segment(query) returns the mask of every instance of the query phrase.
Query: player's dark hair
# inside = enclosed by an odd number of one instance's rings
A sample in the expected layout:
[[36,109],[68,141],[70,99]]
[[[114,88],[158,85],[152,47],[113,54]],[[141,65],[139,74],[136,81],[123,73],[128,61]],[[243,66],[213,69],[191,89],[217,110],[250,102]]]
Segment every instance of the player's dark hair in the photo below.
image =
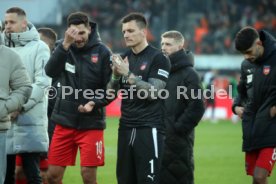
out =
[[39,28],[37,31],[42,34],[42,35],[46,37],[54,42],[56,42],[57,38],[57,34],[56,33],[53,29],[44,27],[43,28]]
[[67,21],[67,26],[70,27],[70,25],[78,25],[83,24],[87,27],[89,27],[89,17],[86,13],[82,12],[76,12],[72,13],[68,16]]
[[26,14],[24,10],[18,7],[11,7],[13,8],[9,8],[7,11],[6,9],[6,13],[15,13],[19,16],[27,17],[26,16]]
[[243,52],[249,49],[253,44],[256,39],[259,38],[259,34],[255,28],[247,26],[242,29],[236,34],[235,41],[235,47],[237,51]]
[[141,28],[146,28],[148,24],[146,19],[144,15],[140,13],[136,12],[132,13],[131,13],[127,15],[121,19],[121,23],[123,24],[134,20],[135,22],[136,20],[136,22],[140,29]]

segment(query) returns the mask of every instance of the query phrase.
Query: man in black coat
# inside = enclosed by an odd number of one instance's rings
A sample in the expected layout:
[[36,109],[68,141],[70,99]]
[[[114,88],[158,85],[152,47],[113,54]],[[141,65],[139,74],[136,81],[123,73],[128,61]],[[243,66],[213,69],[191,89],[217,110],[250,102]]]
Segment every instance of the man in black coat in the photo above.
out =
[[246,106],[247,111],[244,111],[242,115],[243,123],[243,149],[246,153],[246,168],[247,174],[253,176],[253,184],[267,184],[267,178],[271,172],[275,163],[276,157],[276,81],[275,74],[276,76],[276,43],[275,38],[265,31],[257,31],[251,27],[245,27],[238,32],[235,39],[235,48],[242,53],[247,61],[254,64],[255,68],[252,77],[246,78],[252,82],[252,91],[248,93],[252,95],[250,104]]
[[194,63],[194,59],[192,53],[183,49],[184,43],[184,38],[180,32],[176,31],[169,31],[162,34],[161,44],[163,53],[169,56],[171,63],[171,69],[168,81],[166,87],[169,93],[169,97],[164,101],[165,105],[165,114],[164,119],[166,127],[166,135],[160,175],[161,177],[160,184],[194,184],[194,162],[193,157],[194,135],[194,129],[201,119],[204,113],[204,105],[202,95],[202,90],[199,76],[193,67]]
[[96,179],[97,167],[104,165],[104,150],[103,131],[106,127],[105,120],[105,109],[100,104],[94,103],[95,108],[90,112],[83,112],[82,108],[90,103],[90,99],[98,98],[98,94],[104,93],[107,84],[111,76],[110,60],[111,52],[101,41],[97,28],[97,24],[93,22],[89,21],[89,17],[83,12],[76,12],[69,15],[67,21],[68,27],[63,41],[57,45],[45,68],[46,74],[53,78],[58,78],[60,85],[55,105],[52,113],[51,118],[56,124],[49,151],[49,168],[47,174],[50,183],[60,183],[65,171],[67,165],[74,165],[78,149],[80,149],[81,169],[82,178],[84,183],[97,183]]

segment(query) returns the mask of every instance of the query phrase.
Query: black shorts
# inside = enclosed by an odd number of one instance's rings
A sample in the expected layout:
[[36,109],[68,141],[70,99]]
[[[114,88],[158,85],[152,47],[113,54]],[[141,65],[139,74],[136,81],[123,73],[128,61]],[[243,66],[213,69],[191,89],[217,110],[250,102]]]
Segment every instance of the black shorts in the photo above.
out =
[[159,184],[159,178],[161,159],[160,160],[161,153],[163,149],[163,145],[164,135],[155,128],[146,127],[148,128],[139,128],[119,129],[118,140],[118,145],[117,168],[117,178],[118,184]]

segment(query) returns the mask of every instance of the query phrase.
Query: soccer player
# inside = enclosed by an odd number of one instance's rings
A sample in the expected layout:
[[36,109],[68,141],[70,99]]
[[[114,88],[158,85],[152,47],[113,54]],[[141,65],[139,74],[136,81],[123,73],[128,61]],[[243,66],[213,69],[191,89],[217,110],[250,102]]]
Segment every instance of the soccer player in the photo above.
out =
[[[205,111],[203,99],[201,86],[200,77],[193,67],[194,63],[194,59],[193,54],[189,51],[184,49],[184,37],[180,32],[172,30],[173,31],[168,31],[162,34],[161,41],[162,52],[167,55],[168,55],[171,62],[171,69],[168,81],[167,82],[166,88],[170,94],[168,98],[164,100],[165,106],[165,112],[164,119],[166,127],[166,130],[164,146],[164,151],[162,155],[162,159],[160,175],[160,184],[194,184],[194,162],[193,158],[194,134],[194,129],[201,119]],[[179,93],[181,91],[185,91],[184,88],[187,91],[185,95]]]
[[47,77],[44,71],[44,68],[50,56],[49,48],[44,42],[40,40],[39,35],[34,25],[27,20],[26,12],[22,9],[17,7],[12,7],[7,10],[5,16],[5,39],[6,45],[10,47],[19,54],[29,74],[33,88],[31,96],[28,101],[24,104],[22,108],[12,114],[12,118],[14,121],[11,128],[8,132],[7,144],[8,162],[7,176],[5,183],[14,183],[15,159],[15,154],[21,154],[23,166],[28,183],[41,183],[40,168],[39,170],[40,153],[48,151],[49,142],[48,138],[47,129],[48,120],[47,115],[47,96],[45,92],[45,89],[50,86],[51,81],[49,77]]
[[51,118],[56,124],[48,155],[49,165],[47,176],[50,184],[60,184],[67,165],[74,165],[78,149],[80,149],[81,167],[81,172],[83,183],[96,184],[96,180],[97,166],[104,166],[104,147],[103,132],[106,126],[105,121],[105,110],[101,107],[95,107],[93,111],[88,113],[81,111],[81,107],[86,106],[91,98],[85,94],[87,90],[94,92],[100,89],[104,91],[111,75],[110,59],[111,53],[109,49],[101,42],[97,28],[97,24],[90,21],[87,15],[82,12],[76,12],[69,15],[67,21],[67,28],[64,39],[55,49],[45,69],[47,75],[53,78],[58,77],[61,85],[57,99]]
[[[131,13],[122,18],[122,31],[126,45],[129,49],[122,57],[118,56],[113,56],[113,70],[112,79],[109,84],[109,89],[121,89],[133,92],[133,99],[130,94],[127,98],[123,98],[121,107],[122,115],[120,119],[118,138],[117,171],[117,178],[118,184],[155,184],[159,182],[160,174],[160,157],[163,149],[164,129],[164,125],[162,119],[162,102],[158,95],[161,90],[165,88],[166,82],[168,78],[170,68],[170,64],[168,59],[162,52],[148,44],[146,37],[147,22],[144,16],[139,13]],[[143,93],[148,98],[141,98]]]
[[253,184],[265,184],[268,182],[267,177],[270,175],[276,160],[276,118],[275,120],[276,112],[276,82],[275,78],[276,72],[276,66],[275,62],[276,58],[276,42],[274,37],[267,32],[263,30],[259,32],[250,26],[242,28],[236,35],[235,44],[236,49],[242,53],[247,61],[253,63],[255,66],[255,70],[252,75],[252,103],[249,104],[249,111],[245,111],[242,113],[243,125],[243,151],[245,151],[245,162],[247,174],[253,176]]
[[26,68],[25,68],[19,55],[15,52],[3,45],[3,36],[1,32],[2,28],[2,24],[0,20],[0,55],[1,59],[0,64],[0,100],[0,143],[1,147],[0,152],[0,184],[4,183],[6,172],[6,145],[7,131],[10,127],[11,123],[9,115],[10,113],[22,108],[22,107],[27,101],[31,94],[32,89],[31,84]]
[[[116,95],[119,89],[123,91],[121,111],[122,115],[120,119],[118,138],[117,169],[117,180],[118,184],[155,184],[159,183],[160,173],[159,174],[160,164],[160,157],[163,149],[164,127],[162,119],[162,102],[158,95],[165,87],[169,75],[170,65],[168,58],[159,50],[149,45],[146,36],[147,22],[144,16],[139,13],[131,13],[122,18],[122,31],[126,45],[129,49],[123,56],[115,55],[112,56],[113,65],[112,70],[112,77],[107,86],[110,96]],[[97,106],[110,103],[112,96],[108,100],[96,101],[92,101],[81,109],[83,112],[89,112]]]

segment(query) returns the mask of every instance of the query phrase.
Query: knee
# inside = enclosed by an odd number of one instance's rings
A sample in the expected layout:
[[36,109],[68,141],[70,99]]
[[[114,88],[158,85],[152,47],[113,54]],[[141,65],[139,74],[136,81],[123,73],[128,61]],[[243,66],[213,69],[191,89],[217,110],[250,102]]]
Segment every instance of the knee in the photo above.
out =
[[15,174],[15,178],[20,180],[25,179],[25,175],[23,169],[24,168],[20,166],[16,166]]
[[46,176],[47,180],[49,184],[58,184],[60,183],[62,179],[62,174],[61,176],[58,172],[54,172],[50,170],[48,170]]
[[48,183],[47,174],[47,170],[41,170],[40,174],[42,179],[43,184],[47,184]]
[[81,169],[81,173],[83,181],[84,184],[97,184],[96,179],[96,168],[94,167],[82,167]]
[[253,176],[254,184],[262,184],[266,183],[267,176],[265,175],[258,174],[257,176],[256,174]]

